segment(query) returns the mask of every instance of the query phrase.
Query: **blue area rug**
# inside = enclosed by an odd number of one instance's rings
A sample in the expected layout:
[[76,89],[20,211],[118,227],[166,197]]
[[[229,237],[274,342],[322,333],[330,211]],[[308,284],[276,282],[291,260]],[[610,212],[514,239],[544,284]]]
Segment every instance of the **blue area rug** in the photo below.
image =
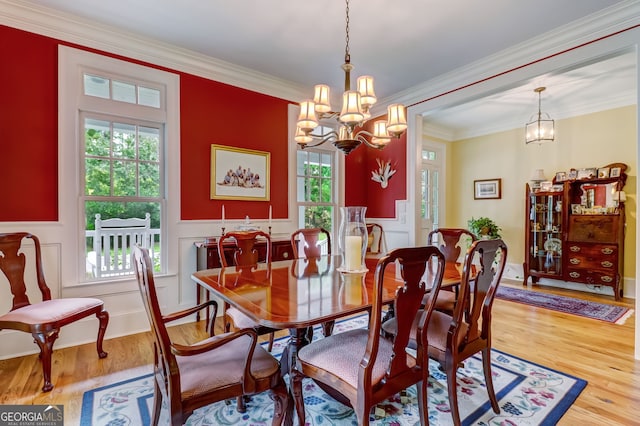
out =
[[[477,357],[466,361],[458,371],[459,401],[461,417],[464,425],[555,425],[587,385],[585,381],[498,351],[492,350],[494,384],[502,414],[496,415],[491,409],[484,383],[481,358]],[[86,392],[83,397],[80,426],[98,426],[149,425],[153,401],[153,376],[149,374]],[[196,410],[188,420],[186,425],[270,425],[274,404],[267,393],[252,396],[247,405],[247,413],[241,414],[235,410],[235,400],[228,404],[221,402]],[[303,391],[308,425],[357,425],[353,410],[337,402],[321,390],[313,381],[305,379]],[[372,425],[420,425],[415,386],[375,407],[371,414]],[[432,362],[430,368],[428,416],[431,425],[448,425],[452,423],[449,411],[445,374],[439,370],[437,363]],[[360,316],[336,323],[335,333],[357,327],[367,327],[368,316]],[[286,345],[288,338],[276,340],[272,353],[278,357]],[[161,425],[168,424],[168,413],[164,409]],[[321,330],[315,329],[314,338],[321,338]]]
[[515,288],[502,285],[498,287],[497,298],[571,314],[618,324],[622,324],[632,315],[634,311],[625,307],[621,306],[600,303],[557,295]]

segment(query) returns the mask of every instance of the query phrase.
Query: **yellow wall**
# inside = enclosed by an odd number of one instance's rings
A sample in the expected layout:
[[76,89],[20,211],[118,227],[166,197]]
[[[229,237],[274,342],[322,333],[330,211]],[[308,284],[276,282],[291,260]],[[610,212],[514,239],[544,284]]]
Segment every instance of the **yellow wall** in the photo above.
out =
[[[555,120],[556,141],[540,145],[524,145],[524,128],[452,142],[447,167],[447,213],[444,226],[466,227],[468,218],[483,216],[493,218],[503,231],[502,235],[509,248],[509,263],[522,264],[524,258],[525,186],[535,169],[543,168],[546,176],[550,181],[558,171],[567,171],[572,168],[602,167],[610,163],[619,162],[627,164],[628,179],[624,189],[627,194],[626,213],[625,262],[624,277],[635,277],[636,186],[637,182],[636,145],[636,105],[562,120]],[[477,179],[489,179],[502,178],[502,198],[498,200],[473,200],[473,181]]]

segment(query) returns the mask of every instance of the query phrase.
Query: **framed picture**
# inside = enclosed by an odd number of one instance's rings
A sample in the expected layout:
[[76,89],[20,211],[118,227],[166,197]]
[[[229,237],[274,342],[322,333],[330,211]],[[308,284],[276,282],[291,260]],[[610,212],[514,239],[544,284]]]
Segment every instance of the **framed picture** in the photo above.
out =
[[496,179],[474,180],[474,199],[501,199],[501,178]]
[[614,177],[620,177],[621,173],[621,168],[619,167],[614,167],[610,169],[610,174],[609,176],[613,178]]
[[592,179],[596,177],[597,173],[596,168],[582,168],[584,169],[579,169],[577,172],[577,178],[578,180],[585,179]]
[[567,176],[567,180],[576,180],[577,178],[577,170],[573,169],[572,169],[568,172]]
[[571,210],[572,214],[581,214],[582,212],[582,206],[579,204],[571,204]]
[[266,152],[211,144],[211,153],[210,192],[210,199],[268,201],[270,197],[270,153]]
[[555,181],[558,182],[562,182],[566,180],[567,180],[567,176],[566,172],[557,172],[555,177]]
[[599,168],[597,173],[598,178],[609,178],[610,173],[610,169],[605,167],[606,168]]

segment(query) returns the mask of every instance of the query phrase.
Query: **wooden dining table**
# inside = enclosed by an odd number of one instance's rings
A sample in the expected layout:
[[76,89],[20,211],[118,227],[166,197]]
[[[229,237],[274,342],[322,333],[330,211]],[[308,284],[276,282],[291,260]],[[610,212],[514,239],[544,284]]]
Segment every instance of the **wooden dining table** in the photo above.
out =
[[[288,373],[295,364],[298,350],[312,340],[313,326],[370,310],[373,301],[374,275],[378,259],[366,259],[367,272],[355,274],[340,272],[343,258],[339,255],[305,259],[293,259],[268,263],[259,263],[253,266],[242,268],[234,266],[196,271],[191,277],[197,284],[245,314],[261,325],[272,328],[289,330],[290,339],[281,357],[281,366],[283,375]],[[383,302],[390,304],[394,300],[396,291],[403,283],[394,264],[386,268],[383,284]],[[442,288],[459,285],[462,270],[461,264],[447,264],[443,278]],[[429,288],[433,280],[435,268],[428,266],[424,275],[425,282]]]

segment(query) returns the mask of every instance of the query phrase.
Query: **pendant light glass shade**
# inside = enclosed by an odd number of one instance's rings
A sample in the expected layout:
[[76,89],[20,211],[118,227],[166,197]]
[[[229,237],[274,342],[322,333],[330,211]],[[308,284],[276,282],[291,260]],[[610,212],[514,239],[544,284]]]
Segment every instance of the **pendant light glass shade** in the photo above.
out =
[[541,93],[547,88],[543,87],[539,87],[534,90],[538,95],[538,110],[537,114],[532,115],[525,127],[525,136],[526,144],[533,143],[541,143],[554,141],[555,136],[554,125],[554,120],[546,113],[541,113]]

